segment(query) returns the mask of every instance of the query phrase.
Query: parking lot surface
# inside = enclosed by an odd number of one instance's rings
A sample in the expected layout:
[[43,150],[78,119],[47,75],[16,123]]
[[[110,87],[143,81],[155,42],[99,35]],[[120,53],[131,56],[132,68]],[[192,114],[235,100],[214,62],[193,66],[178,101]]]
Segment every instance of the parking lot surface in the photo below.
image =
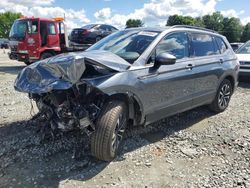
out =
[[[42,139],[36,122],[31,120],[31,115],[36,113],[36,108],[32,109],[30,100],[26,94],[15,91],[13,85],[18,72],[24,67],[24,63],[8,60],[7,51],[0,50],[0,78],[1,82],[0,93],[0,187],[128,187],[250,187],[250,82],[241,82],[233,96],[229,108],[221,114],[212,114],[207,107],[202,107],[164,119],[145,128],[140,127],[130,131],[124,143],[121,154],[111,163],[99,161],[88,155],[88,149],[83,154],[87,139],[77,137],[77,133],[69,133],[46,140]],[[79,154],[77,159],[72,157],[75,150]]]

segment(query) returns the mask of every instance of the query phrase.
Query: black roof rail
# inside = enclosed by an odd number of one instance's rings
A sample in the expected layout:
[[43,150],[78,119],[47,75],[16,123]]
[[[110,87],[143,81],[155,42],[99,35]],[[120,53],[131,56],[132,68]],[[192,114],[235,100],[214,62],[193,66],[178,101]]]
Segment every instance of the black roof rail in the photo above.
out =
[[184,25],[173,25],[175,26],[171,26],[171,28],[183,28],[196,29],[210,32],[215,33],[219,33],[215,31],[210,29],[200,27],[196,26]]

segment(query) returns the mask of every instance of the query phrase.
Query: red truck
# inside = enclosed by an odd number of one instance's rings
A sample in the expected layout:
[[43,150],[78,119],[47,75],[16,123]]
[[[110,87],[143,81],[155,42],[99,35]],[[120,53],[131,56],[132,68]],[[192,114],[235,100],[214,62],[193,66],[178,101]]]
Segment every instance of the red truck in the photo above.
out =
[[36,18],[32,17],[28,18],[27,16],[22,18],[18,19],[13,23],[9,36],[9,45],[10,47],[9,58],[24,62],[27,65],[32,63],[32,62],[47,58],[61,53],[68,52],[77,51],[86,49],[86,46],[79,46],[76,48],[69,47],[66,26],[64,22],[64,19],[59,17],[52,19]]

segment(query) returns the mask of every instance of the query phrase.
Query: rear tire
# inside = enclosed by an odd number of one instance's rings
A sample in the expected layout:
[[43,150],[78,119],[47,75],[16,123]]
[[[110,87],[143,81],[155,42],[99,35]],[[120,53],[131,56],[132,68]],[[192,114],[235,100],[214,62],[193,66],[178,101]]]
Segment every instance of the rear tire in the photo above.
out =
[[52,57],[53,55],[53,54],[49,52],[46,52],[42,53],[40,58],[41,60]]
[[114,100],[109,102],[108,102],[101,113],[97,121],[96,125],[97,127],[91,139],[91,152],[93,156],[101,160],[107,161],[111,161],[116,155],[119,150],[119,146],[121,145],[123,134],[126,128],[128,116],[127,107],[124,102]]
[[231,82],[227,79],[224,79],[220,85],[217,92],[215,99],[213,101],[209,106],[210,110],[217,113],[223,112],[228,106],[232,95],[233,90]]

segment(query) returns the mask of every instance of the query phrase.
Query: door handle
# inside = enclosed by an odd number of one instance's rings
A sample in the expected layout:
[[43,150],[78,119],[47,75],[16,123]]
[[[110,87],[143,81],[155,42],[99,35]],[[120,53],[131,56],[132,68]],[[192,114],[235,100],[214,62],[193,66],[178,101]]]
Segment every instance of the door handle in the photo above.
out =
[[184,68],[191,70],[193,69],[194,65],[193,64],[189,64]]

